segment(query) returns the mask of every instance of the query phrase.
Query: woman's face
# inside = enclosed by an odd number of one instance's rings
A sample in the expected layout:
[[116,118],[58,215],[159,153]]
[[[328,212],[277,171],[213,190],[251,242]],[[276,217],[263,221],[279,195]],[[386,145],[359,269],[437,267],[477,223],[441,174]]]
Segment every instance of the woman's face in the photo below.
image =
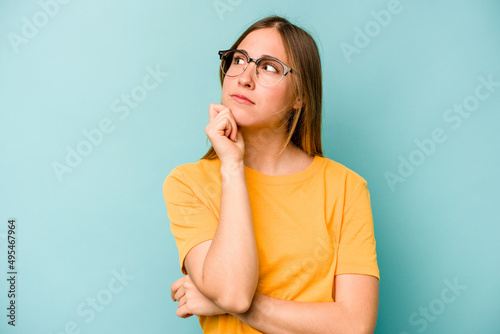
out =
[[[263,86],[256,80],[255,73],[255,63],[251,62],[247,66],[246,70],[238,76],[234,77],[225,76],[222,89],[222,103],[230,109],[234,116],[237,124],[241,127],[263,127],[276,126],[286,114],[288,110],[284,110],[286,106],[289,106],[292,98],[293,90],[293,84],[291,80],[291,73],[287,74],[277,85],[269,87]],[[277,30],[273,28],[265,28],[256,30],[247,35],[237,48],[246,52],[250,58],[255,59],[266,56],[270,56],[278,59],[285,64],[289,66],[289,64],[281,37]]]

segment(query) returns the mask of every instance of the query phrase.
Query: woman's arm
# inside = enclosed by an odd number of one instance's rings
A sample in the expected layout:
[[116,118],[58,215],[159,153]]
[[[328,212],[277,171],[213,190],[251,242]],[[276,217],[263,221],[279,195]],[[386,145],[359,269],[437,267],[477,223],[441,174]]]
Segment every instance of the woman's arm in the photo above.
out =
[[[250,306],[258,283],[258,258],[249,198],[245,175],[244,154],[245,150],[243,137],[230,110],[225,105],[209,104],[209,122],[205,130],[221,163],[221,199],[218,225],[212,240],[200,243],[191,249],[185,257],[184,266],[192,281],[201,293],[225,311],[238,313],[245,312]],[[184,288],[180,285],[181,293]]]
[[[346,333],[363,334],[374,333],[378,309],[378,302],[379,282],[377,278],[369,275],[360,275],[346,274],[335,276],[335,302],[328,302],[320,303],[289,301],[256,294],[249,310],[243,314],[231,313],[235,316],[252,327],[268,334],[279,333],[318,333],[322,334],[329,333],[341,334]],[[207,316],[226,313],[202,295],[190,281],[189,276],[185,276],[173,284],[172,295],[173,300],[178,302],[178,308],[177,315],[184,318],[193,314]],[[186,287],[184,291],[177,288],[183,281]]]
[[185,261],[186,270],[199,291],[221,308],[228,312],[241,313],[246,311],[250,307],[257,284],[258,278],[258,260],[248,192],[246,185],[244,163],[234,163],[230,167],[226,165],[221,165],[222,188],[219,223],[213,239],[195,246],[187,255]]
[[255,329],[269,334],[278,333],[298,333],[319,334],[332,333],[339,334],[344,333],[365,334],[374,332],[377,318],[379,282],[376,277],[365,275],[352,275],[339,275],[335,277],[335,302],[315,303],[283,300],[262,295],[256,294],[249,310],[242,314],[232,314]]

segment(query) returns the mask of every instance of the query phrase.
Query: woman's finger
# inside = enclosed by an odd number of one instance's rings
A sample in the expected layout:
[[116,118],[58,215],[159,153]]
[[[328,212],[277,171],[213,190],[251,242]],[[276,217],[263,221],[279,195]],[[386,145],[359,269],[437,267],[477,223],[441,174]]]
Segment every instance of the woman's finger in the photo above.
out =
[[209,132],[215,132],[217,135],[222,136],[229,138],[229,137],[233,130],[233,124],[230,119],[231,118],[226,115],[224,115],[224,116],[220,118],[215,120],[213,126],[212,124],[211,131],[209,128]]
[[175,301],[179,301],[185,294],[185,290],[183,286],[181,286],[177,291],[175,294],[174,298]]
[[225,124],[223,125],[224,131],[224,136],[234,141],[236,140],[237,136],[237,124],[232,114],[229,110],[222,112],[221,113],[219,117],[224,120],[222,124]]
[[226,116],[220,120],[218,126],[219,131],[223,131],[223,135],[227,138],[230,134],[232,130],[232,124],[229,117],[227,116]]
[[225,110],[225,109],[229,110],[226,106],[219,104],[211,103],[209,106],[209,122],[212,122],[217,116],[221,112]]
[[189,313],[189,312],[186,305],[182,307],[177,309],[176,314],[178,316],[182,318],[187,318],[193,315]]
[[[219,104],[210,104],[209,110],[210,114],[210,123],[215,122],[219,118],[227,118],[231,126],[229,128],[225,122],[224,124],[224,136],[236,142],[237,136],[237,125],[233,115],[230,110],[230,109],[223,105]],[[215,130],[221,130],[219,127]]]
[[176,301],[175,296],[175,295],[178,290],[183,284],[186,276],[184,276],[180,278],[173,283],[172,282],[171,289],[171,296],[172,300]]
[[185,295],[181,297],[178,302],[178,308],[180,308],[186,304],[187,303],[187,299]]
[[237,137],[237,133],[238,129],[237,124],[234,118],[234,114],[233,116],[231,112],[230,115],[229,120],[231,124],[231,131],[232,132],[228,133],[228,138],[234,141],[236,141]]

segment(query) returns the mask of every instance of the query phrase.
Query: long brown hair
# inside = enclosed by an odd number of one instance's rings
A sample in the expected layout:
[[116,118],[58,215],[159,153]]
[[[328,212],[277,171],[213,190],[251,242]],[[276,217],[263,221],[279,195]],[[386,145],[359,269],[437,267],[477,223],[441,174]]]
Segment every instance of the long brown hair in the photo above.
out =
[[[278,156],[282,153],[291,141],[309,155],[317,155],[322,156],[321,131],[322,91],[322,79],[320,58],[317,46],[310,34],[281,17],[277,16],[272,16],[260,20],[251,25],[238,39],[230,49],[236,49],[246,36],[256,30],[264,28],[275,28],[280,34],[283,41],[289,64],[287,64],[297,72],[293,74],[294,95],[290,104],[290,113],[282,121],[286,122],[287,134],[284,144]],[[201,159],[214,159],[218,157],[212,145],[208,151]],[[292,107],[298,99],[303,103],[299,110]],[[225,74],[220,68],[219,74],[222,87]]]

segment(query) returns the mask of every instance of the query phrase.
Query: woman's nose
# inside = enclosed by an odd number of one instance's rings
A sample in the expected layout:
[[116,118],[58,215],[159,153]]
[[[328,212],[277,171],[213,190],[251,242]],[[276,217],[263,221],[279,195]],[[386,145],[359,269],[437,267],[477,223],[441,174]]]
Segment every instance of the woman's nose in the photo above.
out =
[[253,88],[255,84],[255,67],[254,69],[255,63],[253,62],[249,62],[251,63],[248,63],[246,68],[243,73],[239,74],[238,81],[241,85]]

